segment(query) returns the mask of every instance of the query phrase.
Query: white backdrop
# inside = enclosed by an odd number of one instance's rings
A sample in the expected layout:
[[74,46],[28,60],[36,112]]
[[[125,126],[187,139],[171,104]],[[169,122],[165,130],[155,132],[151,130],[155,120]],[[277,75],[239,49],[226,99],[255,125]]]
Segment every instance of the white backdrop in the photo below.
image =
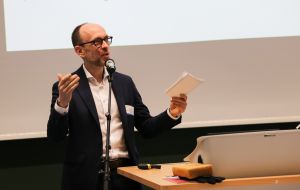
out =
[[116,37],[115,45],[134,45],[157,44],[214,40],[267,37],[289,36],[300,35],[300,29],[299,21],[300,15],[300,1],[296,0],[227,0],[223,1],[215,0],[153,0],[149,1],[133,0],[52,0],[44,1],[32,0],[4,0],[6,39],[7,37],[7,51],[13,51],[51,49],[71,48],[70,35],[74,27],[83,22],[99,22],[104,25],[110,34]]
[[[181,11],[174,12],[168,19],[171,23],[175,23],[175,29],[167,20],[161,19],[165,25],[157,29],[159,18],[156,14],[162,12],[167,15],[171,6],[156,11],[151,8],[144,11],[156,15],[137,24],[129,24],[130,18],[125,21],[121,19],[125,13],[112,23],[105,23],[110,17],[105,14],[98,20],[87,18],[91,15],[95,15],[94,5],[80,5],[84,11],[81,15],[72,5],[80,2],[74,1],[49,1],[47,9],[37,6],[40,1],[26,0],[17,3],[31,3],[43,10],[39,12],[41,19],[44,14],[49,16],[39,22],[35,21],[39,15],[30,18],[20,9],[14,12],[5,12],[5,19],[11,14],[21,13],[20,17],[34,21],[34,26],[23,25],[25,21],[18,21],[21,27],[13,29],[4,20],[0,20],[0,35],[0,84],[1,88],[0,107],[0,139],[16,139],[40,137],[44,137],[50,108],[51,92],[52,83],[56,81],[56,74],[71,72],[78,68],[82,62],[69,48],[71,28],[85,21],[101,22],[115,38],[113,43],[119,46],[112,46],[112,56],[117,65],[117,70],[132,76],[143,98],[153,115],[167,108],[169,100],[164,91],[172,84],[183,71],[188,71],[206,81],[189,95],[189,104],[186,112],[183,116],[183,123],[176,128],[189,127],[216,126],[256,123],[266,123],[300,121],[300,92],[299,85],[300,77],[299,73],[300,67],[300,40],[298,26],[295,22],[300,18],[295,16],[293,10],[300,6],[287,6],[291,3],[298,3],[298,1],[254,1],[257,5],[250,5],[251,0],[236,11],[236,15],[231,14],[232,19],[241,15],[249,8],[248,14],[251,19],[255,9],[267,10],[269,17],[264,16],[259,19],[261,24],[245,29],[245,25],[250,22],[233,22],[233,26],[239,26],[230,31],[226,24],[231,20],[222,9],[226,4],[213,2],[218,6],[205,11],[215,16],[215,20],[211,20],[209,15],[203,19],[196,16],[184,17],[184,12],[188,7],[184,4]],[[291,24],[284,22],[280,28],[279,18],[283,15],[290,15]],[[213,33],[220,34],[214,37],[201,42],[203,35]],[[74,18],[73,12],[83,17],[79,19],[75,16],[73,21],[64,23],[59,20]],[[254,33],[251,29],[262,29],[274,33]],[[100,3],[116,3],[119,1],[107,0]],[[47,26],[56,30],[49,33],[47,29],[43,31]],[[2,0],[0,6],[2,18],[4,13]],[[204,20],[211,24],[204,27],[201,22]],[[63,18],[56,18],[60,11],[64,14]],[[5,1],[6,7],[15,1]],[[270,23],[268,18],[275,18],[274,24]],[[224,36],[220,37],[221,29],[225,29]],[[253,34],[244,39],[246,32]],[[143,12],[139,8],[138,15],[143,16]],[[237,1],[227,1],[241,6]],[[264,2],[274,2],[269,7]],[[123,11],[133,12],[121,6]],[[200,38],[188,38],[193,34]],[[142,27],[141,23],[146,24],[146,30]],[[70,8],[62,9],[63,4]],[[195,27],[200,26],[198,30],[188,27]],[[198,10],[191,8],[193,14]],[[181,33],[175,35],[177,28]],[[55,2],[55,6],[50,6],[51,2]],[[271,8],[274,3],[274,15]],[[129,38],[126,34],[135,34]],[[62,25],[67,25],[64,32]],[[170,31],[163,31],[164,26]],[[108,12],[114,15],[119,12]],[[34,15],[34,11],[26,13]],[[184,20],[177,20],[182,16]],[[144,43],[149,45],[136,45]],[[12,35],[15,31],[20,32]],[[54,21],[49,20],[53,17]],[[222,38],[227,40],[218,40]]]

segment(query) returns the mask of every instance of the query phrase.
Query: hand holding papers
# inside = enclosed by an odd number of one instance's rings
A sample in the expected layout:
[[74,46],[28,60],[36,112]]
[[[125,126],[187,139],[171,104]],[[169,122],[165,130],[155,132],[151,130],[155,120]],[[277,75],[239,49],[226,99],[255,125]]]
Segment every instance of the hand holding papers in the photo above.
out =
[[173,84],[166,90],[166,94],[171,97],[177,96],[178,98],[180,95],[181,94],[187,94],[198,86],[204,80],[199,79],[187,72],[183,72],[182,76]]

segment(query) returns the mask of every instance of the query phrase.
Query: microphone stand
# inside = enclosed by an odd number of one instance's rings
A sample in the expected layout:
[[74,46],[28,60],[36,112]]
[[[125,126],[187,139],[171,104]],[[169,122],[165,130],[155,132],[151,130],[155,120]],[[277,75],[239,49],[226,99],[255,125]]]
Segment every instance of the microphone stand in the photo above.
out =
[[111,149],[110,142],[110,133],[111,115],[111,92],[112,90],[111,85],[113,78],[112,74],[114,73],[110,71],[109,70],[109,75],[108,79],[109,83],[109,88],[108,105],[108,112],[105,114],[107,119],[107,125],[106,142],[105,150],[106,152],[104,162],[104,176],[103,189],[106,190],[110,190],[110,175],[109,158],[109,150]]

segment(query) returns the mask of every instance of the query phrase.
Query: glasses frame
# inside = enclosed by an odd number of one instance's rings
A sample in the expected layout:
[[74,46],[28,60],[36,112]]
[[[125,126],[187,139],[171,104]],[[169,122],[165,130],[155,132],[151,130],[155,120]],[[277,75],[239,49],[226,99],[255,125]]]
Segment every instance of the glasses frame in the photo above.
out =
[[103,39],[101,38],[97,38],[91,41],[82,43],[77,45],[82,46],[83,46],[83,45],[91,43],[96,47],[101,47],[103,45],[103,41],[105,41],[109,46],[112,42],[113,36],[108,36]]

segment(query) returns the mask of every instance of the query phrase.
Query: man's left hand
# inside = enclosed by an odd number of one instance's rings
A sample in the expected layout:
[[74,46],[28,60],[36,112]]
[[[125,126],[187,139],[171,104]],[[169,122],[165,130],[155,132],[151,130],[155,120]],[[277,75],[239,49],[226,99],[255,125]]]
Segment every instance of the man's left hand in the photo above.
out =
[[186,110],[187,102],[187,96],[184,94],[180,94],[180,97],[172,97],[170,103],[170,110],[169,108],[170,114],[174,117],[178,117]]

